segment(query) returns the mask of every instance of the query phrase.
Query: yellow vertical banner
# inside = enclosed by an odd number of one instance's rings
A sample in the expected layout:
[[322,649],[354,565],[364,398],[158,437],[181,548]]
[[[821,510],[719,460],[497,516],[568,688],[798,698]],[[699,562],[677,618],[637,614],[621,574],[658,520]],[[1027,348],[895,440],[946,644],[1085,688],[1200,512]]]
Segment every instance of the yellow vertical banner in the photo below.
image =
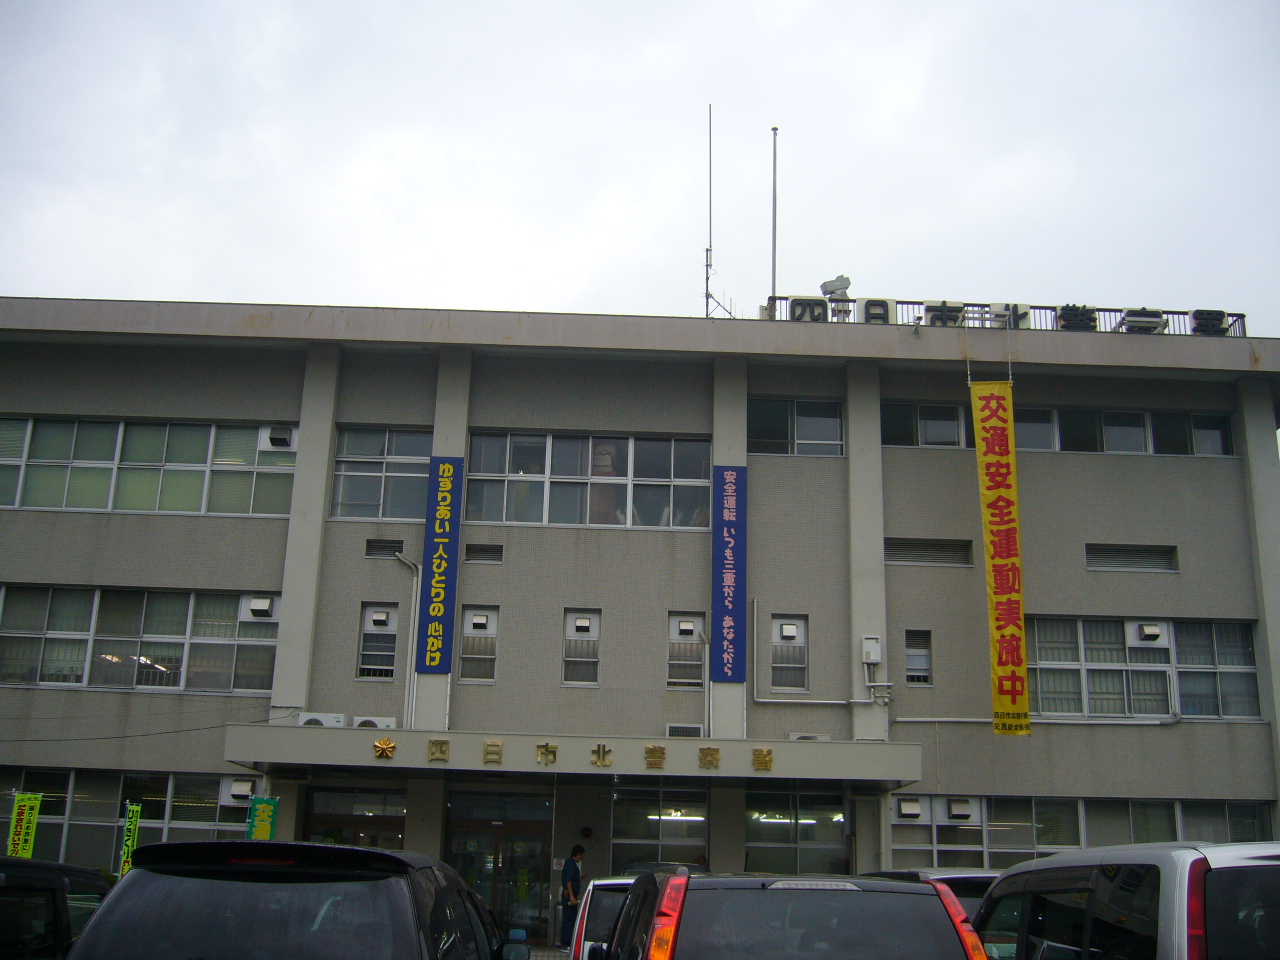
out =
[[15,796],[8,840],[5,851],[6,855],[11,857],[32,858],[35,836],[42,794],[36,793],[17,793]]
[[122,851],[119,875],[122,880],[132,867],[132,860],[134,851],[137,846],[141,811],[141,804],[127,803],[126,808],[126,819],[123,838]]
[[1027,735],[1031,733],[1027,678],[1019,499],[1011,381],[971,383],[971,393],[986,566],[994,733],[1005,735]]

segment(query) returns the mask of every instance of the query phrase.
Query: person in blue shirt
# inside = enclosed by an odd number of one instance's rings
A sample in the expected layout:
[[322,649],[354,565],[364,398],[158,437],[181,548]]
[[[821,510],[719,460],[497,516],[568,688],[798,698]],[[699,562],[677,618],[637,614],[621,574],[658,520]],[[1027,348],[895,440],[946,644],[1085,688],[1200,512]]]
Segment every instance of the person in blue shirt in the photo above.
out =
[[561,934],[561,944],[567,950],[571,948],[571,942],[581,896],[581,862],[585,854],[585,848],[579,843],[572,848],[570,859],[566,861],[561,874],[561,898],[563,906],[563,918]]

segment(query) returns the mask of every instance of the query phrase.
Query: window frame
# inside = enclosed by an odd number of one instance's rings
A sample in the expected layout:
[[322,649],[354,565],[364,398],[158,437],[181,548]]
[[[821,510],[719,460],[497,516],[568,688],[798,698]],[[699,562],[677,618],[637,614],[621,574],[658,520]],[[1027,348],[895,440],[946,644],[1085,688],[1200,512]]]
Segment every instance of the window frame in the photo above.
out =
[[[747,422],[747,453],[751,455],[774,456],[806,456],[828,458],[838,458],[846,455],[847,432],[845,426],[847,417],[844,399],[818,396],[808,397],[765,395],[748,396]],[[753,444],[782,442],[778,438],[768,439],[751,436],[751,405],[752,401],[787,403],[787,452],[753,450]],[[839,441],[802,439],[797,436],[797,403],[832,404],[838,409],[837,423],[840,437]],[[798,451],[798,445],[809,447],[831,447],[831,452],[820,453],[812,450]]]
[[[932,636],[932,630],[904,629],[904,662],[905,682],[911,687],[931,687],[934,683]],[[923,679],[920,679],[921,671],[918,666],[913,670],[911,663],[913,655],[919,660],[922,656],[924,664]]]
[[[359,639],[357,645],[356,669],[355,680],[363,682],[390,682],[395,680],[396,664],[399,658],[399,604],[395,602],[363,602],[361,606]],[[365,663],[365,657],[387,657],[386,650],[365,649],[371,638],[391,637],[391,667],[375,662]],[[382,610],[388,614],[388,624],[384,629],[372,626],[374,614]]]
[[[668,612],[667,672],[666,685],[668,690],[692,690],[701,691],[705,689],[707,670],[707,644],[705,639],[705,613],[692,613]],[[697,644],[699,648],[699,677],[696,681],[686,678],[674,678],[672,672],[674,667],[691,664],[693,660],[677,657],[677,647],[686,647],[691,644]],[[679,634],[679,622],[693,620],[693,640],[683,640]]]
[[[807,694],[811,692],[809,625],[808,615],[773,614],[771,618],[771,627],[770,688],[772,692],[799,694]],[[803,674],[803,686],[780,686],[776,681],[778,669],[793,670],[798,668]],[[799,664],[779,662],[777,653],[781,649],[798,649],[802,651],[803,662]],[[795,642],[785,641],[781,635],[783,625],[797,625],[798,636]]]
[[[500,608],[495,605],[464,605],[462,609],[462,620],[459,645],[457,654],[458,670],[457,682],[462,684],[493,685],[497,683],[498,648],[500,633]],[[493,642],[489,645],[492,652],[487,654],[468,652],[468,638],[490,638]],[[465,668],[468,661],[479,662],[487,661],[489,666],[489,676],[465,676]],[[473,625],[475,615],[484,615],[490,618],[489,625],[483,630],[476,630]]]
[[[388,453],[392,433],[424,435],[430,438],[430,445],[434,451],[434,427],[337,424],[338,433],[331,465],[332,487],[330,494],[329,518],[334,520],[388,523],[425,523],[427,510],[427,493],[425,485],[429,482],[431,455],[415,456]],[[413,478],[423,477],[423,515],[419,517],[386,516],[388,481],[390,477]],[[365,516],[340,512],[343,505],[357,502],[340,500],[343,477],[381,477],[376,516]],[[341,454],[343,432],[381,431],[383,435],[381,455]],[[380,464],[379,471],[341,470],[342,464]],[[419,467],[414,470],[391,470],[396,465]]]
[[[600,644],[602,632],[602,613],[601,609],[575,608],[564,608],[564,644],[562,648],[562,668],[561,685],[566,687],[587,688],[598,688],[600,684]],[[570,656],[570,641],[583,640],[595,641],[595,658],[588,657]],[[589,664],[594,664],[594,680],[574,680],[568,679],[569,664]],[[591,624],[587,631],[578,631],[575,624],[571,634],[569,621],[584,617],[591,619]]]

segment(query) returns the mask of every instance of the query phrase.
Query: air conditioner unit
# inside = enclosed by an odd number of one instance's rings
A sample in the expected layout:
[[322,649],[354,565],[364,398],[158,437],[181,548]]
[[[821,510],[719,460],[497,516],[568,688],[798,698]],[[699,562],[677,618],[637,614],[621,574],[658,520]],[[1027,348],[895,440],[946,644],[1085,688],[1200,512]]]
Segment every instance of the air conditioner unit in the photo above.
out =
[[699,738],[703,737],[703,726],[700,724],[672,724],[670,723],[666,725],[666,736],[669,738]]
[[897,819],[921,819],[923,811],[921,799],[914,797],[896,797],[897,807]]
[[298,715],[298,722],[300,726],[341,727],[346,727],[346,715],[339,713],[325,713],[303,712]]
[[825,322],[829,320],[829,305],[827,300],[823,298],[797,296],[789,298],[788,317],[791,321],[803,322],[808,321]]
[[959,326],[965,323],[965,308],[962,302],[936,301],[924,301],[925,324],[932,326]]
[[245,806],[253,796],[258,795],[260,788],[260,782],[251,778],[244,778],[233,775],[223,777],[221,781],[219,803],[225,806]]
[[1125,629],[1127,646],[1132,649],[1170,649],[1170,624],[1166,621],[1153,620],[1130,620],[1125,622]]
[[297,429],[291,426],[277,426],[265,426],[260,428],[258,449],[265,451],[297,451]]
[[377,729],[381,729],[392,730],[397,728],[397,722],[395,717],[352,717],[352,725],[354,728]]
[[897,308],[896,301],[892,300],[872,298],[858,298],[856,319],[861,322],[873,324],[892,324],[897,322]]
[[1206,336],[1221,336],[1226,334],[1229,323],[1227,311],[1208,309],[1196,309],[1191,311],[1190,318],[1192,325],[1191,333]]
[[829,734],[803,733],[788,733],[789,740],[794,741],[819,742],[830,742],[833,737]]
[[1124,332],[1131,333],[1146,334],[1163,333],[1169,324],[1162,311],[1145,308],[1125,309],[1118,325]]
[[948,815],[949,819],[958,820],[969,820],[974,816],[975,810],[975,806],[974,801],[968,798],[948,798],[947,803]]
[[998,328],[1024,329],[1029,327],[1031,314],[1029,305],[1014,303],[991,303],[990,307],[991,315],[991,326]]
[[247,606],[247,611],[251,618],[271,619],[273,616],[275,598],[270,596],[253,596],[248,599]]

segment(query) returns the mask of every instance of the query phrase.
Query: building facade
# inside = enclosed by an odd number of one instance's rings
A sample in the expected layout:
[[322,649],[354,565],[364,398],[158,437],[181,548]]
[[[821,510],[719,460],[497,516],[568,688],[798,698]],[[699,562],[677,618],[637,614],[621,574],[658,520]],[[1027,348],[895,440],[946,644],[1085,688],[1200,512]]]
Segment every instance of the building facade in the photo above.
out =
[[[862,308],[840,323],[4,298],[0,302],[0,790],[42,793],[36,856],[116,868],[124,801],[143,803],[142,841],[243,836],[247,793],[281,798],[276,836],[416,849],[451,861],[509,922],[548,936],[555,897],[554,860],[583,842],[588,874],[605,875],[638,861],[704,862],[716,871],[846,872],[919,865],[999,867],[1052,850],[1133,840],[1271,838],[1276,799],[1280,568],[1280,463],[1275,436],[1280,357],[1275,340],[1003,328],[973,310],[964,323],[863,323]],[[995,736],[992,727],[985,577],[967,379],[1005,379],[1014,379],[1032,736]],[[431,649],[448,654],[439,672],[418,672]]]

